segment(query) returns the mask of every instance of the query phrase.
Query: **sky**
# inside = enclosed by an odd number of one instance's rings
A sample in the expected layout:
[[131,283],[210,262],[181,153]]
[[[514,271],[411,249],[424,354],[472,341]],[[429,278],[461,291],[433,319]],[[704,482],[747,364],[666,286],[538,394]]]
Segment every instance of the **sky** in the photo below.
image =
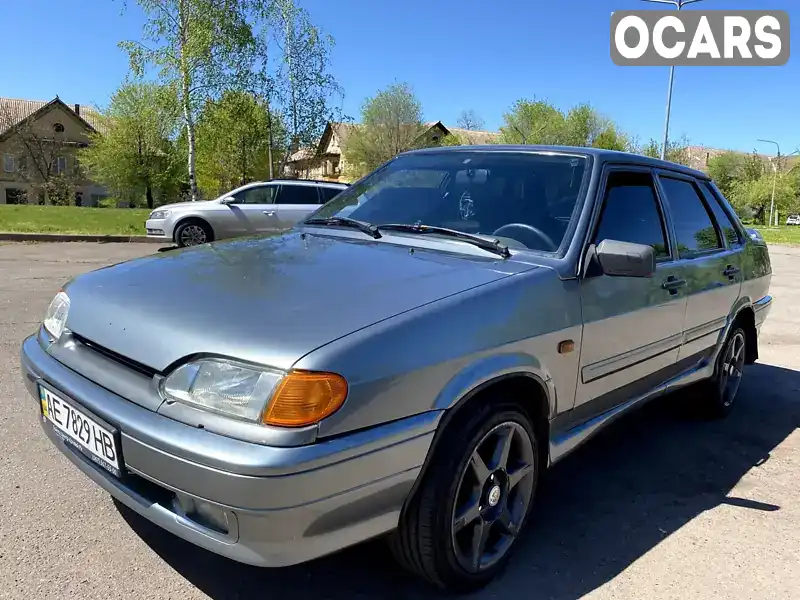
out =
[[[485,120],[486,128],[494,131],[503,123],[503,116],[518,99],[544,99],[565,110],[586,101],[644,143],[651,138],[662,140],[669,67],[617,67],[609,57],[611,11],[653,7],[638,0],[367,0],[298,0],[311,14],[313,21],[336,39],[331,70],[345,90],[343,111],[358,121],[363,100],[395,82],[409,82],[422,104],[425,119],[453,126],[461,110],[473,109]],[[121,39],[140,39],[143,16],[133,0],[106,0],[0,0],[0,56],[4,57],[0,78],[0,96],[44,101],[59,95],[65,102],[104,106],[128,73],[127,55],[116,46]],[[677,67],[672,108],[671,139],[685,135],[693,144],[774,154],[774,146],[757,142],[758,137],[777,141],[784,155],[800,148],[800,58],[793,58],[783,67]],[[707,0],[692,7],[712,9],[779,9],[788,11],[793,23],[800,23],[800,4],[795,0]],[[791,40],[797,48],[798,34],[792,30]]]

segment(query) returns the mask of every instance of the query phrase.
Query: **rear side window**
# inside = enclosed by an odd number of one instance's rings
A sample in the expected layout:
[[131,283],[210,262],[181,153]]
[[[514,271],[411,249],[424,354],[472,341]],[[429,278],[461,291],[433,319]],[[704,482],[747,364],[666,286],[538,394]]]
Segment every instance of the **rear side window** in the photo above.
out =
[[321,198],[321,203],[324,204],[330,200],[342,191],[342,189],[336,188],[324,187],[320,187],[319,191]]
[[650,173],[613,171],[609,174],[606,189],[604,203],[594,243],[598,244],[606,239],[653,246],[657,258],[669,257],[664,224],[658,205],[653,179]]
[[690,258],[697,253],[722,248],[723,246],[713,222],[711,214],[695,184],[689,181],[667,177],[659,177],[665,192],[675,230],[678,247],[678,253],[681,258]]
[[318,205],[320,202],[317,190],[317,186],[305,185],[282,185],[280,196],[278,203],[281,204],[304,205]]
[[700,187],[703,193],[709,206],[710,206],[716,220],[729,246],[736,246],[740,244],[741,240],[737,229],[725,208],[724,208],[720,199],[710,188],[707,184]]

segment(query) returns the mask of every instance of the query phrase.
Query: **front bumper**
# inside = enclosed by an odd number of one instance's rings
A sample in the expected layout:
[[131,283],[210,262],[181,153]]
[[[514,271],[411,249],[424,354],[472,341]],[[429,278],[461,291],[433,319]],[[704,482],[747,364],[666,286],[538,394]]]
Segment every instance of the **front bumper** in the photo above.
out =
[[145,221],[146,237],[163,241],[171,241],[173,238],[173,227],[168,221],[168,219],[149,219]]
[[[258,566],[278,567],[301,563],[388,532],[395,528],[403,505],[420,472],[442,413],[427,413],[379,427],[306,446],[278,448],[244,442],[185,425],[141,407],[101,387],[58,362],[44,350],[34,335],[24,341],[21,351],[21,367],[26,386],[38,403],[38,383],[43,380],[66,398],[120,429],[122,456],[126,474],[118,479],[66,445],[43,418],[42,427],[56,447],[95,483],[140,515],[187,541],[237,561]],[[213,513],[226,526],[209,526],[207,521],[186,510],[187,506],[202,507],[204,514]]]

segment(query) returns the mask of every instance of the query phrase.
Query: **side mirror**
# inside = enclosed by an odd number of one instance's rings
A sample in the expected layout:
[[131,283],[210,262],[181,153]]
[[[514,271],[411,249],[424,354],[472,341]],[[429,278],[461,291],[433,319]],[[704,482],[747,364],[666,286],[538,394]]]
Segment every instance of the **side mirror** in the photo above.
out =
[[641,277],[646,278],[651,277],[655,272],[656,268],[655,251],[651,246],[613,240],[604,240],[596,248],[596,256],[603,273],[610,276]]
[[220,204],[230,204],[235,202],[237,200],[232,196],[228,196],[223,198],[220,202],[222,203]]

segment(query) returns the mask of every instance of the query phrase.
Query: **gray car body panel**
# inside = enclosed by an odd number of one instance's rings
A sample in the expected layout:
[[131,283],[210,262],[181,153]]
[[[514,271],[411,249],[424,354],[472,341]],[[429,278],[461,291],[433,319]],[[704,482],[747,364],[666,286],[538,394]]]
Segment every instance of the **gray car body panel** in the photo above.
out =
[[[769,311],[771,266],[766,245],[751,237],[733,216],[741,242],[691,259],[660,262],[653,278],[586,277],[591,236],[600,214],[606,178],[612,169],[639,170],[653,175],[659,203],[665,210],[670,249],[676,245],[669,205],[657,178],[667,173],[705,184],[731,210],[705,174],[670,163],[628,154],[575,148],[483,146],[415,151],[420,154],[440,152],[559,152],[587,156],[589,172],[562,247],[553,255],[513,248],[508,260],[461,241],[386,232],[379,241],[355,230],[301,225],[281,237],[240,239],[127,262],[77,277],[64,288],[72,300],[65,334],[54,344],[43,331],[25,341],[22,350],[23,373],[32,395],[37,396],[36,383],[43,381],[122,430],[123,458],[131,471],[165,489],[207,501],[230,512],[231,530],[221,539],[169,508],[156,504],[73,454],[70,459],[104,489],[154,522],[188,540],[245,563],[276,566],[302,562],[393,529],[448,417],[476,390],[506,376],[525,376],[538,384],[546,400],[550,463],[560,460],[615,419],[645,401],[713,375],[716,358],[737,316],[748,310],[758,331]],[[344,375],[350,388],[342,408],[316,425],[296,430],[241,423],[161,400],[157,382],[177,364],[204,355],[218,355],[275,368],[331,371]],[[660,286],[666,275],[686,277],[688,286],[673,296]],[[720,279],[721,270],[732,263],[741,270],[733,279]],[[575,343],[572,352],[559,350],[565,340]]]

